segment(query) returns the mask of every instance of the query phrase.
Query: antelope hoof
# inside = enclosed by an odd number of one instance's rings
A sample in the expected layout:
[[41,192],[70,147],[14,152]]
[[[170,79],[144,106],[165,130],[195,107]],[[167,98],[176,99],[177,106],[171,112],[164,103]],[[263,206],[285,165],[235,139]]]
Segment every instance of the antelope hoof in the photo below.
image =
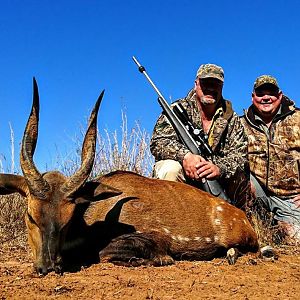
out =
[[234,248],[230,248],[227,252],[227,253],[226,257],[229,264],[229,265],[233,265],[235,264],[240,253],[238,250],[239,249]]
[[278,256],[274,249],[271,246],[267,245],[269,246],[265,246],[260,249],[260,257],[264,259],[265,260],[269,261],[273,261],[278,259]]
[[160,255],[156,257],[152,260],[152,265],[157,266],[165,266],[174,264],[174,260],[171,256],[167,255]]

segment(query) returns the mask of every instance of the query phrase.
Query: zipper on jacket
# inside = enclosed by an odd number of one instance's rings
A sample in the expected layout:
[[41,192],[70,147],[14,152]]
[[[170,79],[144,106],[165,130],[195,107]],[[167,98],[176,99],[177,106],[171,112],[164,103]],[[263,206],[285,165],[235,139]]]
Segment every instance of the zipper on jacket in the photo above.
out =
[[[267,167],[266,182],[266,190],[268,190],[269,178],[269,167],[270,155],[269,142],[270,144],[269,135],[270,134],[266,135],[267,139]],[[271,125],[272,127],[272,124]]]

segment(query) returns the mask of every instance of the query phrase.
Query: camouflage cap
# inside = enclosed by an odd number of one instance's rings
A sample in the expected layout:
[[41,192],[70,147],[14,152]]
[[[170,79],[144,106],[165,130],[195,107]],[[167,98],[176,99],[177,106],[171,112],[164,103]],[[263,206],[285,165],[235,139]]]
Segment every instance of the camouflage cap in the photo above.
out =
[[271,84],[275,86],[279,89],[279,86],[277,82],[276,78],[270,75],[262,75],[258,77],[257,78],[254,83],[254,90],[261,86],[265,84]]
[[224,82],[224,72],[222,68],[221,67],[214,64],[202,64],[198,69],[196,77],[199,78],[215,78],[223,82]]

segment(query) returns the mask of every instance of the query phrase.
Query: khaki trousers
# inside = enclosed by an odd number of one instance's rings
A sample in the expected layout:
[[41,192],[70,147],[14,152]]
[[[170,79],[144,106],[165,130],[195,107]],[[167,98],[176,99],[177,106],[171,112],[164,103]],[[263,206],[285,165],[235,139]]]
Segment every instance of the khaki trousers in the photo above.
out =
[[155,163],[153,172],[154,178],[172,181],[186,182],[186,178],[185,178],[182,166],[178,161],[167,159],[169,160],[162,160]]

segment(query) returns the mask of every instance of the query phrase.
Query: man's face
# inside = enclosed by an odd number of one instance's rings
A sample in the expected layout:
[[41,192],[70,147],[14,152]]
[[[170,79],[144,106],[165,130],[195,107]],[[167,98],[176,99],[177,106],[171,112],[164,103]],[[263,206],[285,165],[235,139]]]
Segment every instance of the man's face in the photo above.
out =
[[271,118],[273,118],[276,114],[280,106],[282,98],[282,93],[277,87],[273,85],[266,84],[259,87],[252,93],[252,102],[260,116],[261,116],[263,120],[264,118],[268,120]]
[[209,78],[201,79],[197,78],[195,82],[195,89],[196,93],[202,104],[207,105],[211,104],[215,104],[221,99],[222,95],[223,82],[217,79],[213,78]]

